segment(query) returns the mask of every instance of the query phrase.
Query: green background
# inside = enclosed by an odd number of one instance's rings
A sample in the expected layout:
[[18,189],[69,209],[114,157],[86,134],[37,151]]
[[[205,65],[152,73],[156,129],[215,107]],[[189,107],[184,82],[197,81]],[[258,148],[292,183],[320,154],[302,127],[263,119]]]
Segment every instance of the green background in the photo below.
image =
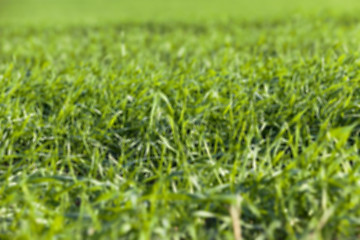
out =
[[4,0],[0,2],[0,23],[43,24],[85,23],[114,22],[173,21],[191,22],[209,20],[214,21],[234,19],[241,20],[254,20],[259,21],[263,19],[280,19],[286,17],[290,17],[295,14],[310,15],[318,14],[349,15],[357,15],[360,4],[360,2],[355,0],[308,0],[298,1],[272,0],[247,0],[243,1],[229,0],[205,0],[192,1],[188,0],[176,1],[155,0],[151,1],[140,0],[134,1],[96,0],[77,0],[73,1],[67,0],[60,1],[50,0]]

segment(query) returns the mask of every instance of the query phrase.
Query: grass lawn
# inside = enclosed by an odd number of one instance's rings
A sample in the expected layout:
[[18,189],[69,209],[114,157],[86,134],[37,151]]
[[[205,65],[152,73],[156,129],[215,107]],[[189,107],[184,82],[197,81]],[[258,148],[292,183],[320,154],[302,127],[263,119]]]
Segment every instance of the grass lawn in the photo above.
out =
[[94,239],[175,240],[198,239],[273,240],[290,239],[313,240],[351,240],[360,238],[360,14],[360,1],[321,0],[293,3],[282,0],[237,1],[233,0],[136,1],[94,0],[88,1],[0,0],[0,239]]

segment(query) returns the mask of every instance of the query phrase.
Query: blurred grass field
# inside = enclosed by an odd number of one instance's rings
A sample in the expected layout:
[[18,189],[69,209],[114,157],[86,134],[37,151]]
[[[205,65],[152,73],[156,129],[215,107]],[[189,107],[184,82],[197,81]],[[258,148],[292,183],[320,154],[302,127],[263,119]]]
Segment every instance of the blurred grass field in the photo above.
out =
[[357,16],[360,4],[358,0],[311,0],[295,1],[273,0],[210,0],[206,1],[202,0],[197,0],[193,1],[187,0],[180,1],[176,0],[155,0],[151,1],[141,0],[129,1],[131,0],[77,0],[73,1],[67,0],[58,1],[52,0],[2,0],[0,3],[0,21],[3,23],[37,24],[41,23],[46,24],[96,23],[103,22],[111,23],[128,22],[157,22],[178,21],[191,23],[193,22],[235,20],[256,21],[288,18],[295,14],[310,15],[327,14],[329,13],[336,16],[341,15],[350,15]]
[[0,240],[94,239],[177,240],[197,239],[222,240],[353,240],[360,238],[360,43],[360,1],[350,0],[287,1],[283,0],[166,1],[64,0],[0,0]]

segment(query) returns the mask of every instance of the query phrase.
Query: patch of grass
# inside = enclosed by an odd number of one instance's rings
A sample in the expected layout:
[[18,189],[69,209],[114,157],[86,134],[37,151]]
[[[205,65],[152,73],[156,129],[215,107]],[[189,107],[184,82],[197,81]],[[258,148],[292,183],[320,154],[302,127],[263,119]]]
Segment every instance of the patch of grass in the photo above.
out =
[[209,21],[189,23],[184,21],[96,24],[51,27],[38,25],[31,27],[2,26],[0,32],[0,239],[232,239],[236,238],[251,239],[356,239],[360,233],[360,78],[359,19],[355,16],[342,17],[324,14],[320,17],[299,16],[266,21]]
[[230,19],[234,19],[242,21],[256,21],[267,22],[273,19],[283,21],[298,14],[315,16],[319,13],[327,13],[334,17],[345,15],[358,16],[358,9],[360,9],[360,2],[356,0],[308,0],[296,1],[274,0],[171,0],[167,1],[163,0],[65,0],[58,1],[52,0],[0,0],[0,24],[43,25],[51,25],[92,24],[101,22],[103,24],[116,24],[120,22],[134,22],[138,23],[151,22],[159,23],[181,21],[189,24],[209,22],[225,22]]

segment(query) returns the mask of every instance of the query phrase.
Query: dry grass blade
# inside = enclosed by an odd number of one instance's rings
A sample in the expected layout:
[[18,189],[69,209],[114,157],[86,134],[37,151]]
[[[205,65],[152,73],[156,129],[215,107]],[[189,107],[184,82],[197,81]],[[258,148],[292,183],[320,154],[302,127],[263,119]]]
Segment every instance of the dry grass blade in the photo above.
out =
[[235,240],[242,240],[241,223],[241,208],[240,201],[237,201],[237,204],[232,204],[229,208],[229,212],[232,220],[232,224],[234,237]]

